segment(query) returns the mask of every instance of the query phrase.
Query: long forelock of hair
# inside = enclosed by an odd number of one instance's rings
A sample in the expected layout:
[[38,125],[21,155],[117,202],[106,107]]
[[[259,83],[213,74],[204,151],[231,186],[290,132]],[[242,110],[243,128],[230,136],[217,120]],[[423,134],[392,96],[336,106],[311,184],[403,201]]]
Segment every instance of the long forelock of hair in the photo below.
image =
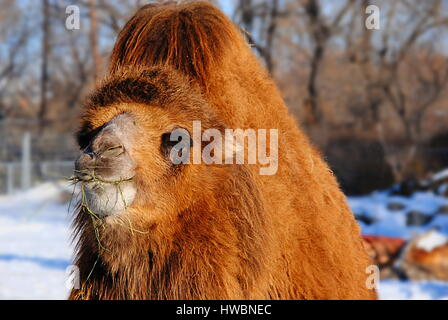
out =
[[[90,140],[101,128],[93,128],[90,119],[91,112],[95,112],[102,108],[106,108],[113,105],[124,103],[128,103],[140,105],[147,109],[150,106],[159,106],[181,108],[175,112],[183,110],[192,114],[206,114],[205,119],[209,120],[213,123],[218,122],[215,118],[214,112],[210,109],[200,91],[193,87],[190,80],[183,74],[169,66],[164,66],[159,65],[150,67],[140,66],[136,67],[126,66],[117,69],[115,73],[108,75],[99,86],[88,98],[83,107],[85,114],[80,128],[77,134],[78,145],[83,149],[87,146]],[[217,124],[219,128],[223,125],[220,122]],[[198,118],[192,120],[201,120]]]
[[148,68],[130,68],[126,67],[120,68],[113,74],[107,76],[98,87],[86,100],[83,107],[85,114],[81,127],[77,134],[77,139],[81,148],[85,147],[90,135],[95,133],[89,121],[88,112],[116,104],[125,103],[131,103],[145,105],[166,105],[172,103],[176,98],[179,102],[182,97],[192,96],[185,93],[192,92],[184,78],[175,71],[169,68],[158,66]]
[[109,75],[104,79],[102,83],[88,98],[84,108],[105,107],[118,103],[137,103],[149,105],[155,103],[162,104],[171,104],[174,100],[179,101],[183,98],[188,98],[193,96],[194,91],[192,91],[188,81],[184,76],[171,68],[158,65],[151,67],[136,67],[138,68],[125,67],[117,69],[115,73]]
[[228,18],[215,6],[205,1],[190,1],[176,2],[172,1],[162,4],[152,4],[142,7],[126,25],[120,34],[113,51],[109,72],[114,73],[122,66],[150,66],[160,64],[170,65],[198,82],[201,86],[206,88],[210,73],[215,67],[219,69],[228,52],[235,52],[237,47],[244,43],[238,30]]

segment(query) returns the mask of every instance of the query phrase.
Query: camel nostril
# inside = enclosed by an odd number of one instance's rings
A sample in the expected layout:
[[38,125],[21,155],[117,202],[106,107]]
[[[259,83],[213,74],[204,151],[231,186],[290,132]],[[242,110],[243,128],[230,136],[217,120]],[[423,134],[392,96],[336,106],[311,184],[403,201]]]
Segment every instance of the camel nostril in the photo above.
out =
[[93,160],[95,157],[95,153],[93,152],[86,152],[85,154],[88,158],[89,156],[89,160]]
[[84,152],[83,151],[75,162],[75,168],[74,173],[76,178],[82,181],[89,181],[93,179],[93,172],[92,167],[94,166],[95,162],[95,157],[93,153]]

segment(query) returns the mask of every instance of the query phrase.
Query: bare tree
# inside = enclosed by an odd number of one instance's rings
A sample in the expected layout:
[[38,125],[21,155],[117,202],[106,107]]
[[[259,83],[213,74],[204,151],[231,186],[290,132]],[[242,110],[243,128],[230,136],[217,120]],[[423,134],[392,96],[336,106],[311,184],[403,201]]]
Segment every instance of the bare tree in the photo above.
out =
[[[442,0],[430,0],[423,3],[413,3],[406,1],[395,1],[388,6],[384,5],[383,10],[387,8],[386,20],[380,47],[376,49],[372,42],[372,31],[364,31],[360,46],[356,51],[359,55],[358,60],[366,85],[367,103],[372,122],[376,127],[379,138],[387,152],[388,161],[392,168],[397,181],[402,181],[412,176],[415,171],[412,164],[425,137],[422,131],[422,125],[427,111],[436,102],[447,85],[448,77],[448,65],[446,61],[435,66],[436,56],[419,46],[422,38],[438,28],[448,27],[448,17],[441,15]],[[401,140],[401,147],[398,148],[390,143],[386,136],[385,128],[380,118],[380,110],[386,106],[390,106],[395,113],[402,127],[403,133]],[[408,33],[403,36],[393,24],[404,11],[409,19],[405,22]],[[364,1],[364,5],[368,5],[371,1]]]
[[49,0],[43,0],[42,3],[42,49],[41,82],[41,89],[39,118],[41,129],[45,123],[45,119],[47,112],[47,108],[48,100],[47,102],[48,80],[48,62],[50,50],[50,7]]
[[308,80],[307,88],[308,96],[305,101],[304,105],[307,112],[307,116],[305,120],[306,124],[318,124],[322,119],[322,113],[319,106],[319,92],[317,82],[319,73],[329,40],[340,30],[341,24],[344,18],[356,2],[353,0],[347,0],[343,6],[339,10],[331,21],[328,22],[327,18],[323,16],[321,6],[319,0],[306,0],[304,4],[305,13],[308,19],[308,23],[309,33],[312,40],[311,48],[310,63],[311,67]]
[[12,109],[11,105],[4,102],[5,97],[10,90],[14,81],[20,79],[23,75],[26,62],[23,52],[28,42],[30,34],[30,29],[27,24],[21,22],[23,14],[18,8],[16,3],[12,1],[6,1],[0,1],[0,51],[0,118],[7,116]]
[[99,50],[98,41],[98,22],[97,15],[96,0],[89,0],[90,24],[90,42],[93,60],[93,71],[95,84],[98,80],[100,75],[101,62],[101,58]]
[[289,12],[280,8],[280,1],[276,0],[263,1],[251,0],[240,0],[235,8],[233,18],[242,28],[249,42],[256,50],[264,61],[269,72],[273,74],[274,70],[275,60],[273,54],[275,47],[275,43],[277,36],[278,27],[281,19],[289,15]]

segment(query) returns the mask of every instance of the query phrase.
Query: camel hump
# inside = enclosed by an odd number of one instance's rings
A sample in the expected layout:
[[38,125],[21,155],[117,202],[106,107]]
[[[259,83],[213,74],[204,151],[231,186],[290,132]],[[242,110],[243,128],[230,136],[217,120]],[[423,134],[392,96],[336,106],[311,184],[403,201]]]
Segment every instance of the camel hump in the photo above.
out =
[[188,1],[176,2],[172,1],[159,4],[150,4],[143,7],[135,14],[120,33],[112,54],[110,69],[111,74],[122,66],[135,67],[159,65],[169,65],[184,73],[192,79],[197,81],[202,85],[207,85],[209,76],[214,69],[219,70],[227,54],[238,49],[244,41],[235,25],[213,4],[203,1]]

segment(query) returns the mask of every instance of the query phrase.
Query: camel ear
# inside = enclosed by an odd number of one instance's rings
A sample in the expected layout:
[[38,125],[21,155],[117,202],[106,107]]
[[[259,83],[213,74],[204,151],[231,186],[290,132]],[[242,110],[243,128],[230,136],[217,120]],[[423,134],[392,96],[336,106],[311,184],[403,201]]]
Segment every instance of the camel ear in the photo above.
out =
[[190,159],[190,155],[191,147],[193,144],[190,133],[186,128],[176,127],[175,129],[162,135],[161,140],[161,148],[162,154],[170,160],[173,165],[188,164]]

